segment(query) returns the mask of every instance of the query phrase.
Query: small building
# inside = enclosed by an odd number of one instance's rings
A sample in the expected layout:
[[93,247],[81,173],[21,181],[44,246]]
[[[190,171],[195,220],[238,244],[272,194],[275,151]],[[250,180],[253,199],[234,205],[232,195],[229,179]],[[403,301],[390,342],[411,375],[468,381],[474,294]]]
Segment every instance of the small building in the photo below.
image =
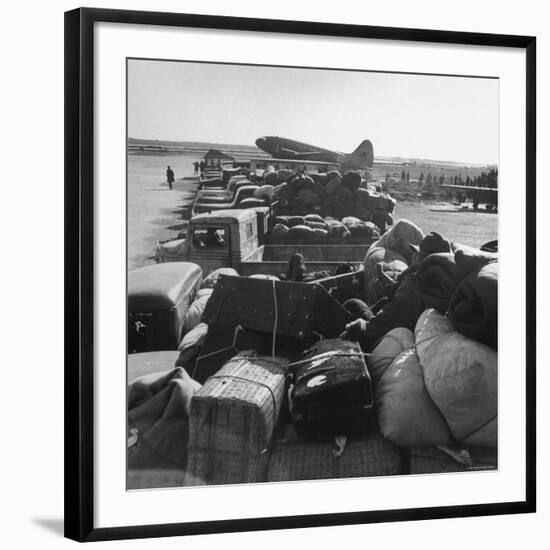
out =
[[204,155],[205,167],[208,170],[221,170],[224,164],[232,164],[235,159],[231,156],[226,154],[219,150],[215,149],[211,149]]

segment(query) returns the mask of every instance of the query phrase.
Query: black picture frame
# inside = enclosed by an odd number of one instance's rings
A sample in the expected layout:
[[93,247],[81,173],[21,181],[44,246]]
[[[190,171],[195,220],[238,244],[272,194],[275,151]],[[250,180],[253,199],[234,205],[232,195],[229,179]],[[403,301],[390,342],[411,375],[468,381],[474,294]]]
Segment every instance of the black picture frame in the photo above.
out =
[[[307,22],[135,11],[81,8],[65,13],[65,536],[78,541],[91,541],[308,527],[536,512],[536,310],[536,55],[536,37]],[[93,125],[94,115],[93,102],[94,26],[97,22],[288,33],[308,35],[363,38],[449,44],[492,46],[523,49],[526,53],[526,205],[526,372],[526,497],[524,501],[484,504],[266,518],[256,517],[247,519],[103,528],[94,528],[93,420],[94,382],[93,364],[94,258]]]

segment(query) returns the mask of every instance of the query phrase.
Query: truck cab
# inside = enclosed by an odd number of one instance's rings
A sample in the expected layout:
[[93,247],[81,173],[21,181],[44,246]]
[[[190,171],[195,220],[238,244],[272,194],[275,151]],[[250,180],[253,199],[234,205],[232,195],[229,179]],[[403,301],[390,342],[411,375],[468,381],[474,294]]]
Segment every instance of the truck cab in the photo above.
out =
[[242,261],[253,254],[259,247],[263,241],[268,222],[269,210],[268,206],[257,208],[215,211],[210,213],[196,214],[190,221],[186,238],[165,243],[157,243],[157,260],[162,262],[169,261],[183,261],[192,262],[200,265],[205,273],[223,267],[232,267],[238,269]]

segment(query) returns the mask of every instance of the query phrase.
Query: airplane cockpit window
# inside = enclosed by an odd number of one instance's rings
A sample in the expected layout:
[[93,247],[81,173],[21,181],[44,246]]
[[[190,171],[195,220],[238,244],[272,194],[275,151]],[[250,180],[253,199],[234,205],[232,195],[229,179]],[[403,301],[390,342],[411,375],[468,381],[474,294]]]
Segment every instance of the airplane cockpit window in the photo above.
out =
[[226,232],[225,228],[208,227],[210,228],[196,228],[193,232],[192,242],[195,247],[200,248],[225,248],[227,243]]

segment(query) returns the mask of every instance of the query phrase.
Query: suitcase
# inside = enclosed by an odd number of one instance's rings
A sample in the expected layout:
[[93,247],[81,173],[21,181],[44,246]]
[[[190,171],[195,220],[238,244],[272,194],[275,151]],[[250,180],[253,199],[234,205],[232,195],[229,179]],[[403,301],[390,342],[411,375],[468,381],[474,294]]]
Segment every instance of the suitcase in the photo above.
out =
[[200,287],[202,279],[202,270],[198,265],[187,262],[172,262],[141,267],[128,273],[128,353],[144,351],[176,350],[181,339],[181,333],[186,311],[193,300],[196,292]]
[[286,394],[285,390],[288,360],[260,356],[254,353],[246,352],[239,354],[226,363],[217,374],[209,378],[200,390],[193,396],[189,424],[188,465],[185,485],[195,485],[265,481],[269,454],[273,435],[279,420],[279,416]]
[[400,453],[398,447],[386,440],[376,433],[349,438],[341,456],[335,456],[336,446],[334,440],[328,437],[311,439],[300,437],[291,426],[287,425],[282,436],[276,440],[270,458],[267,476],[269,482],[323,479],[369,477],[374,476],[396,475],[401,473]]
[[306,342],[313,343],[321,336],[327,338],[336,338],[344,331],[346,323],[352,321],[349,312],[320,285],[294,282],[275,281],[243,277],[231,277],[221,276],[203,314],[203,321],[209,323],[216,322],[262,332],[272,335],[287,337],[296,341],[302,345]]
[[291,414],[297,432],[301,434],[332,434],[337,435],[363,432],[367,429],[368,423],[373,411],[373,393],[371,381],[359,343],[337,339],[322,341],[307,350],[293,366],[296,366],[293,378],[294,388],[292,393]]

